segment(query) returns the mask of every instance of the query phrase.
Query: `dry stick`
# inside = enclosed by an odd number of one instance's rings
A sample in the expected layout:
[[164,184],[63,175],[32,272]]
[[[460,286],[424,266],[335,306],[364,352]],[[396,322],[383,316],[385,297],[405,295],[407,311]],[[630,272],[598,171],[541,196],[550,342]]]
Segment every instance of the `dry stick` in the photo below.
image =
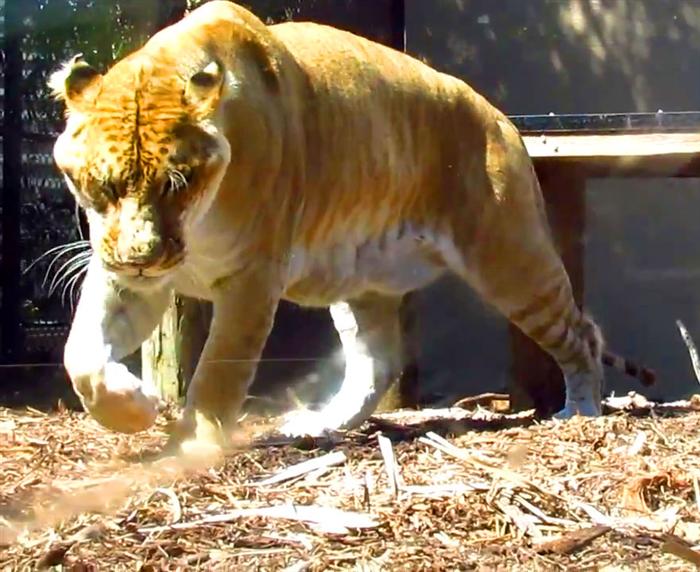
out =
[[398,475],[398,470],[391,440],[380,434],[378,436],[378,442],[383,459],[388,480],[390,492],[395,499],[398,495],[399,488]]
[[675,556],[693,564],[697,567],[700,567],[700,552],[698,552],[688,545],[686,541],[672,534],[665,534],[663,540],[661,550],[666,553],[672,554]]
[[407,485],[402,487],[402,492],[408,493],[415,495],[440,498],[446,496],[451,497],[460,494],[464,494],[475,491],[486,492],[491,489],[491,485],[485,482],[476,482],[472,483],[461,483],[438,485]]
[[510,401],[510,394],[494,393],[490,392],[472,396],[466,397],[459,400],[452,405],[452,407],[467,409],[479,406],[489,405],[495,401]]
[[380,524],[368,514],[346,511],[329,507],[309,505],[281,505],[247,509],[240,509],[216,515],[212,515],[193,521],[164,526],[145,527],[138,529],[139,533],[146,534],[163,532],[173,530],[186,530],[198,528],[212,524],[228,523],[242,518],[257,517],[299,521],[308,523],[353,529],[375,528]]
[[431,446],[449,455],[464,461],[470,462],[482,468],[492,474],[500,477],[505,480],[524,487],[528,487],[542,494],[565,501],[566,499],[555,493],[546,489],[534,482],[515,472],[495,466],[489,462],[482,458],[481,459],[451,444],[447,440],[433,432],[428,432],[425,437],[418,438],[420,442]]
[[517,493],[513,495],[513,500],[526,509],[535,516],[540,519],[543,523],[558,526],[572,526],[576,524],[576,522],[569,519],[562,519],[549,516],[536,506],[530,502],[521,495]]
[[510,394],[487,392],[482,394],[466,396],[453,403],[450,407],[467,408],[482,406],[491,405],[493,401],[510,401]]
[[148,500],[152,499],[156,495],[160,494],[168,498],[172,515],[170,524],[178,523],[182,517],[182,509],[181,504],[176,494],[171,489],[165,488],[158,488],[153,491]]
[[700,358],[698,351],[690,334],[680,319],[676,319],[676,324],[680,332],[682,338],[688,350],[696,379],[700,384]]
[[614,519],[604,514],[594,507],[586,503],[574,500],[573,504],[587,514],[594,525],[602,526],[616,529],[616,523]]
[[300,561],[287,567],[281,572],[304,572],[310,568],[312,562],[306,561]]
[[325,455],[302,462],[284,469],[272,476],[257,482],[250,483],[246,486],[263,486],[277,484],[287,480],[293,479],[320,469],[344,463],[347,459],[346,455],[340,451],[336,451]]
[[700,483],[699,483],[697,475],[693,475],[693,486],[696,505],[696,506],[699,512],[700,510]]
[[520,532],[522,536],[528,535],[537,540],[542,538],[542,534],[528,517],[519,509],[510,503],[504,496],[495,500],[494,503],[506,517],[508,517]]
[[586,546],[599,537],[611,531],[610,527],[599,525],[569,532],[557,538],[545,541],[536,546],[536,552],[540,553],[571,554],[577,550]]

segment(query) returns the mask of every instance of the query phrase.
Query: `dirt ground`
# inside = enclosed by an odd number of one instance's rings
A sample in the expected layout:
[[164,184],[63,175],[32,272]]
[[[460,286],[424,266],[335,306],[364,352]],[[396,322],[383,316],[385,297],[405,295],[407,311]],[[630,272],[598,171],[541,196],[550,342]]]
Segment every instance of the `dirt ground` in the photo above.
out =
[[697,400],[658,407],[637,396],[612,402],[604,418],[536,422],[529,414],[503,415],[485,407],[391,413],[375,417],[357,432],[292,443],[269,436],[269,422],[250,418],[243,421],[239,450],[214,465],[151,456],[164,441],[164,424],[136,437],[110,434],[85,415],[66,411],[50,415],[30,410],[0,410],[0,570],[114,570],[444,570],[694,570],[700,563],[700,466],[699,448],[700,410]]

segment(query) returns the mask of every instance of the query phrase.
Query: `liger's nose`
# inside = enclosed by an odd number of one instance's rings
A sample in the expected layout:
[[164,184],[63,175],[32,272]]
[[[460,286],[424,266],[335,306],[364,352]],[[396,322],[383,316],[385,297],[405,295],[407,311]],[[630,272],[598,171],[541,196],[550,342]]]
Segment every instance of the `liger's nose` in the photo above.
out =
[[159,270],[163,271],[172,267],[179,263],[184,258],[184,249],[180,240],[174,239],[157,239],[141,242],[128,242],[118,243],[112,252],[107,265],[114,270],[137,270],[141,271],[154,270]]
[[120,225],[120,231],[117,236],[114,252],[115,263],[123,266],[143,268],[157,263],[164,255],[164,246],[160,233],[152,220],[134,217],[127,217],[127,210],[123,209]]
[[145,237],[140,237],[136,235],[124,237],[118,241],[114,254],[114,262],[121,266],[133,268],[145,268],[155,265],[164,258],[166,253],[163,241],[159,238],[151,236],[144,240]]

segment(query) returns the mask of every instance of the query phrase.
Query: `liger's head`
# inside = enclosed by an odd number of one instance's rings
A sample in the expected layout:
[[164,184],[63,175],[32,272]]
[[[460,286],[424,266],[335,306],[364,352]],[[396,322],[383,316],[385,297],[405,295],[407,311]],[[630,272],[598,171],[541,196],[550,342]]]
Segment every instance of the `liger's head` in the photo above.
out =
[[133,287],[148,287],[165,279],[186,258],[185,230],[208,206],[214,191],[212,182],[221,180],[230,156],[230,146],[215,125],[214,117],[226,83],[226,71],[216,59],[203,63],[185,76],[174,71],[177,62],[159,61],[151,54],[138,52],[119,62],[102,76],[78,55],[52,76],[50,84],[56,96],[66,103],[67,123],[54,148],[55,161],[65,176],[68,186],[88,216],[92,244],[106,268]]

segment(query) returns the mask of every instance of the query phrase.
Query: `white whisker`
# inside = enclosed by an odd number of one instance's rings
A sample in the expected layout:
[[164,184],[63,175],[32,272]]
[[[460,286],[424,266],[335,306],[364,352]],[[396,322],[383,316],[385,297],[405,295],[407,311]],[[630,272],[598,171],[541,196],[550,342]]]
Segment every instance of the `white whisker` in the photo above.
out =
[[83,278],[87,271],[87,265],[84,265],[77,270],[67,281],[66,279],[61,295],[61,303],[65,306],[66,295],[68,295],[68,300],[70,303],[71,311],[73,311],[73,306],[76,299],[75,295],[77,286],[80,282],[81,278]]
[[57,252],[58,252],[57,256],[59,257],[68,252],[89,247],[89,242],[81,240],[53,247],[48,250],[35,259],[24,271],[23,274],[27,274],[40,262],[47,257]]
[[186,178],[182,172],[176,169],[172,169],[168,171],[168,176],[172,186],[173,191],[178,191],[187,187],[188,183]]
[[70,258],[57,270],[55,275],[51,282],[49,289],[49,295],[53,294],[57,288],[77,270],[87,265],[90,259],[84,255],[87,253],[78,253]]
[[45,288],[48,280],[54,267],[64,255],[68,254],[77,250],[83,250],[78,254],[88,253],[88,254],[92,252],[86,248],[80,249],[76,246],[68,248],[65,248],[55,255],[49,264],[45,272],[42,282],[42,288]]

